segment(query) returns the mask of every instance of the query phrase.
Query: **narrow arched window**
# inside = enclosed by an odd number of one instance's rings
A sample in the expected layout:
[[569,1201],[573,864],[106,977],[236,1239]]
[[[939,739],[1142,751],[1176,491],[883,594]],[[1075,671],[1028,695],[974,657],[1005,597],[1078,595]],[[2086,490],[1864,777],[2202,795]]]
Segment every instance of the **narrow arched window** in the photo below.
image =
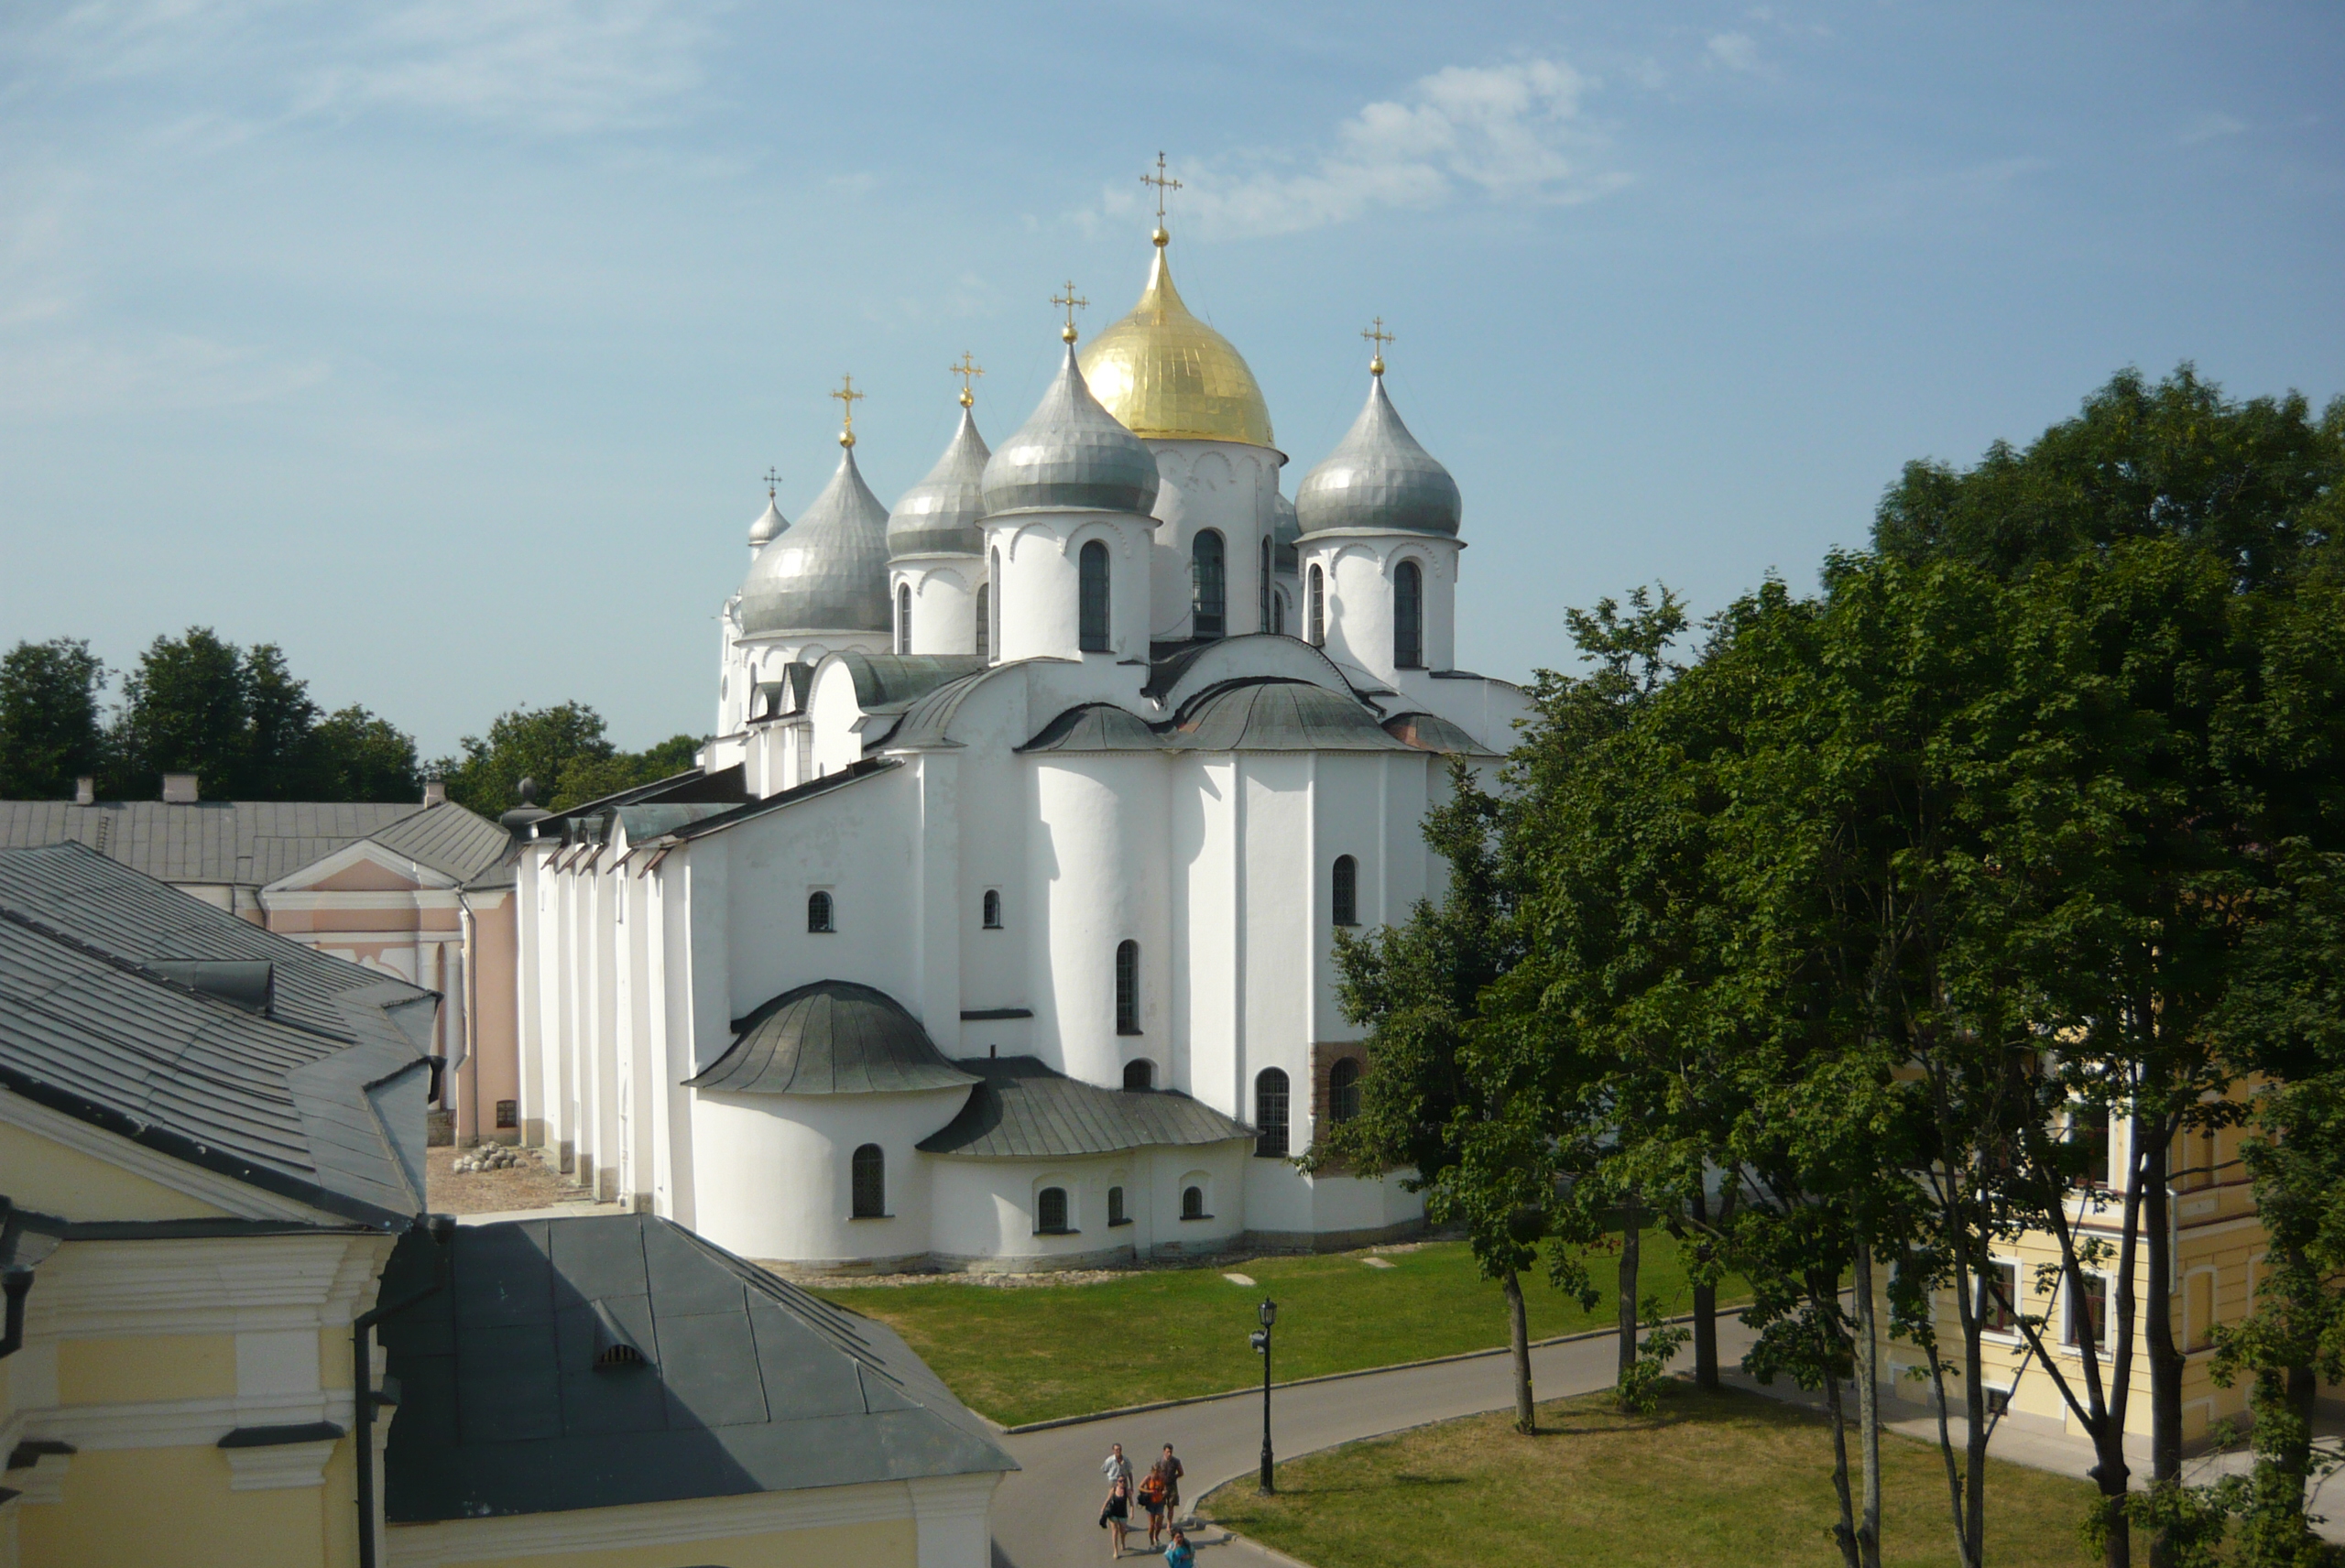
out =
[[998,650],[1002,647],[1003,609],[1001,586],[1003,583],[1000,552],[998,548],[990,551],[987,590],[990,598],[991,631],[990,648]]
[[878,1144],[865,1144],[856,1149],[851,1159],[852,1218],[887,1218],[884,1152]]
[[1116,1025],[1118,1035],[1137,1035],[1140,1033],[1140,949],[1136,941],[1127,940],[1118,945],[1115,961]]
[[1282,592],[1272,595],[1272,631],[1278,635],[1284,635],[1286,630],[1286,600]]
[[1325,589],[1323,570],[1319,565],[1314,564],[1309,571],[1306,600],[1306,639],[1314,647],[1325,646]]
[[809,895],[807,906],[807,928],[810,932],[828,933],[834,931],[833,898],[827,891],[817,890]]
[[1201,638],[1219,638],[1227,634],[1227,566],[1225,542],[1220,533],[1210,529],[1200,532],[1193,541],[1192,562],[1193,605],[1192,636]]
[[1067,1192],[1062,1187],[1043,1188],[1037,1196],[1037,1231],[1042,1234],[1066,1234],[1069,1229]]
[[1096,540],[1085,543],[1079,553],[1079,649],[1085,652],[1109,652],[1110,593],[1109,553],[1105,544]]
[[989,659],[991,645],[990,604],[991,583],[981,583],[976,592],[975,622],[976,653],[978,658]]
[[897,599],[897,653],[903,655],[911,654],[911,593],[909,583],[899,583]]
[[987,889],[983,895],[981,905],[983,928],[990,930],[1002,929],[1002,909],[1001,898],[998,890]]
[[1354,856],[1345,855],[1337,856],[1334,862],[1331,881],[1332,923],[1338,926],[1353,926],[1358,924],[1358,867]]
[[1395,572],[1393,629],[1394,663],[1397,669],[1415,669],[1423,666],[1422,634],[1422,574],[1417,563],[1403,561]]
[[1148,1091],[1153,1088],[1153,1062],[1147,1059],[1138,1059],[1126,1063],[1123,1073],[1123,1086],[1126,1091]]
[[1181,1216],[1182,1220],[1202,1220],[1209,1217],[1205,1212],[1204,1192],[1201,1187],[1191,1184],[1183,1190]]
[[1257,1075],[1255,1093],[1255,1121],[1258,1134],[1256,1154],[1260,1157],[1283,1158],[1289,1153],[1289,1079],[1282,1070],[1269,1067]]
[[1130,1223],[1127,1208],[1125,1189],[1119,1185],[1109,1187],[1107,1194],[1107,1224],[1111,1228]]
[[1329,1108],[1331,1119],[1337,1123],[1350,1121],[1358,1116],[1360,1107],[1360,1065],[1355,1058],[1343,1058],[1334,1064],[1329,1076]]
[[1273,543],[1267,535],[1260,542],[1258,583],[1259,614],[1258,629],[1266,633],[1272,629],[1273,616]]

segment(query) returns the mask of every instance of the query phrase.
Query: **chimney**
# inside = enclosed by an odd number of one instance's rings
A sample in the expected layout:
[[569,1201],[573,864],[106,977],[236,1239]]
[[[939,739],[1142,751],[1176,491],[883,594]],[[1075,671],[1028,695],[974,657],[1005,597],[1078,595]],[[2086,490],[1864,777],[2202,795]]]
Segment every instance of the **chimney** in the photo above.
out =
[[93,776],[78,776],[75,780],[74,804],[83,806],[94,804],[94,780]]
[[424,782],[421,800],[422,805],[428,808],[443,804],[447,800],[445,781],[434,779]]
[[161,800],[164,803],[178,804],[198,803],[199,799],[198,776],[192,773],[167,773],[162,776]]

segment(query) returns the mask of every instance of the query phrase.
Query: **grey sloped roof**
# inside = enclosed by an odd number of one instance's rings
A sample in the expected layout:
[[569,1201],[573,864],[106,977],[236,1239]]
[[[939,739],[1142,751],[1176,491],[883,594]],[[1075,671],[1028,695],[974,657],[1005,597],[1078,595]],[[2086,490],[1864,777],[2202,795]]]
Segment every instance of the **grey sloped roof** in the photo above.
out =
[[1382,728],[1396,738],[1414,748],[1451,755],[1479,756],[1499,755],[1453,722],[1427,712],[1412,712],[1396,714],[1383,722]]
[[829,1094],[947,1089],[970,1084],[976,1079],[948,1063],[917,1020],[884,991],[856,983],[827,979],[800,986],[769,1000],[745,1019],[736,1020],[736,1040],[718,1061],[686,1083],[700,1089],[805,1094]]
[[462,883],[472,883],[509,857],[513,840],[507,830],[455,802],[444,802],[416,812],[368,835],[371,841],[387,851],[418,862]]
[[[425,1206],[422,1159],[429,1068],[424,1056],[435,995],[306,948],[73,844],[0,853],[0,1086],[205,1169],[370,1225],[402,1223]],[[212,964],[271,966],[266,1011],[189,983]]]
[[[464,1226],[455,1233],[448,1288],[386,1322],[379,1332],[403,1394],[387,1437],[385,1515],[398,1524],[518,1515],[1013,1470],[1019,1466],[892,1331],[823,1302],[661,1218],[625,1214]],[[387,1301],[431,1282],[435,1259],[420,1236],[403,1242],[383,1279]],[[598,1358],[618,1342],[632,1347],[641,1364],[597,1367]]]
[[1168,744],[1181,748],[1211,751],[1260,750],[1406,750],[1406,744],[1385,732],[1371,711],[1356,699],[1304,681],[1282,679],[1236,681],[1207,689],[1187,703],[1167,736]]
[[901,711],[916,700],[944,684],[987,670],[989,660],[980,656],[875,655],[848,650],[836,656],[852,678],[857,704],[865,713]]
[[1112,703],[1097,702],[1076,705],[1057,715],[1019,750],[1026,752],[1083,752],[1162,750],[1162,739],[1144,720]]
[[0,850],[79,842],[126,866],[164,882],[262,887],[425,810],[414,803],[222,801],[184,804],[142,801],[100,803],[86,807],[60,801],[0,801]]
[[1167,1090],[1135,1091],[1104,1088],[1064,1076],[1031,1056],[964,1059],[954,1064],[982,1080],[959,1115],[943,1128],[916,1145],[923,1152],[981,1158],[1041,1159],[1109,1153],[1148,1147],[1198,1145],[1254,1138],[1253,1130],[1183,1094]]

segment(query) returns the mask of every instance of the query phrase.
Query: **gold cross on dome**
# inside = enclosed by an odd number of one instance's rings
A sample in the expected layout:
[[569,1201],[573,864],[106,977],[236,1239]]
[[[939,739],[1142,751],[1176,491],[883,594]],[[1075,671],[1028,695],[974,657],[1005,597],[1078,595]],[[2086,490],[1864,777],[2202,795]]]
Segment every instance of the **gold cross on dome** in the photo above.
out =
[[1066,281],[1063,295],[1053,294],[1052,303],[1064,308],[1066,315],[1065,324],[1063,330],[1063,340],[1071,343],[1076,339],[1074,313],[1077,309],[1087,308],[1089,301],[1075,295],[1072,279]]
[[839,400],[843,403],[843,430],[839,441],[842,446],[850,448],[856,444],[852,425],[853,415],[852,403],[864,398],[868,395],[854,389],[851,375],[844,375],[842,380],[842,388],[827,395]]
[[777,470],[769,466],[769,472],[764,477],[769,485],[769,501],[774,500],[780,476]]
[[948,366],[948,372],[961,377],[963,387],[958,399],[965,408],[972,406],[974,400],[972,384],[973,379],[985,374],[984,369],[976,364],[971,354],[965,350],[959,363]]
[[1157,157],[1154,175],[1144,173],[1140,178],[1142,183],[1155,187],[1157,227],[1161,231],[1164,227],[1165,209],[1165,196],[1169,191],[1183,189],[1182,182],[1166,175],[1166,157],[1161,150]]
[[1383,331],[1382,317],[1375,318],[1371,329],[1363,331],[1360,336],[1375,344],[1370,367],[1372,375],[1380,376],[1386,368],[1381,355],[1383,347],[1395,340],[1394,335]]

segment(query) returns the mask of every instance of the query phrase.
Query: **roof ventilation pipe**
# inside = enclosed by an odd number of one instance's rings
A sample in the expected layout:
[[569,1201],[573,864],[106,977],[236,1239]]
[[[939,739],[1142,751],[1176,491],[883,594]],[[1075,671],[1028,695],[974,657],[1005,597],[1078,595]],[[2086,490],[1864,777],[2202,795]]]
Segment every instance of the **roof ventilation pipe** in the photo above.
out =
[[161,801],[167,804],[193,804],[199,802],[200,797],[198,775],[192,773],[166,773],[161,776]]

